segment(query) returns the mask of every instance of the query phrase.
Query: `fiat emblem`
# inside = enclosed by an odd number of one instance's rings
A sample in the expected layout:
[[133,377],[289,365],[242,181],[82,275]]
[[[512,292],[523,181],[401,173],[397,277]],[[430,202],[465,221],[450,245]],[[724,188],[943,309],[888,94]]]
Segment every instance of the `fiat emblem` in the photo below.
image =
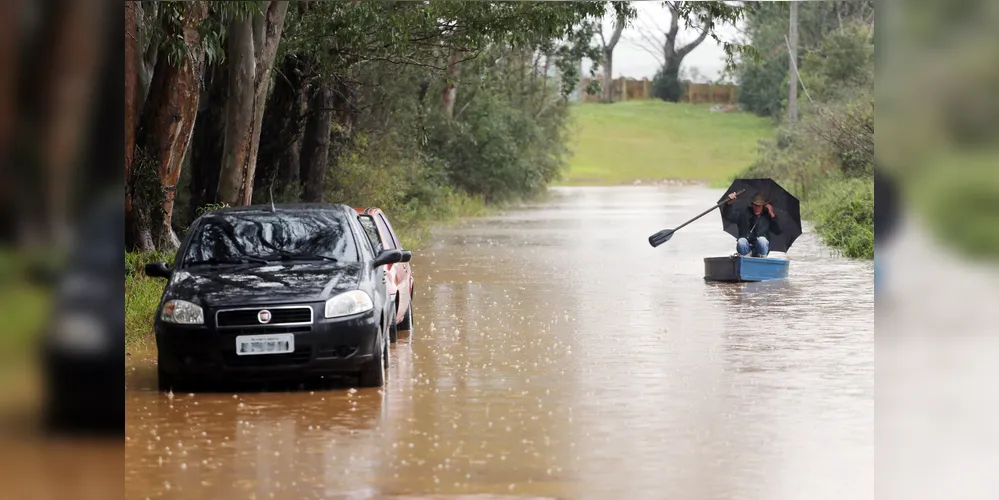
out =
[[257,316],[258,320],[261,324],[265,324],[270,322],[272,318],[272,314],[268,309],[259,311]]

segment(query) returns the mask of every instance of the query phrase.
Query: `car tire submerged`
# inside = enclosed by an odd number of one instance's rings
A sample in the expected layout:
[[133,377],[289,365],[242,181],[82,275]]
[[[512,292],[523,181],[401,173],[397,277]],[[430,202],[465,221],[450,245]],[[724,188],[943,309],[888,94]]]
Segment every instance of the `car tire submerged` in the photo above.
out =
[[398,339],[398,335],[399,327],[395,322],[395,318],[397,313],[397,302],[393,309],[390,322],[391,324],[389,330],[389,338],[391,343],[397,343]]
[[381,346],[374,353],[374,359],[360,370],[358,377],[360,387],[373,388],[384,386],[386,378],[386,372],[388,365],[388,341],[386,331],[380,338]]
[[397,328],[404,331],[411,332],[413,323],[412,316],[412,308],[413,298],[411,293],[410,302],[406,313],[402,321],[398,324]]

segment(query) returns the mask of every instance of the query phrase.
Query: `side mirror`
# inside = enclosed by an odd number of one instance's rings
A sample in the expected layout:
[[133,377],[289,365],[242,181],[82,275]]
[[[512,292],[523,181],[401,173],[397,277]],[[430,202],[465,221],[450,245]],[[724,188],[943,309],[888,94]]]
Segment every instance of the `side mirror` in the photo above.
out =
[[144,270],[145,274],[149,277],[156,278],[170,278],[172,271],[170,270],[165,262],[153,262],[145,265]]
[[402,261],[403,256],[401,251],[396,249],[385,251],[378,255],[372,262],[372,267],[377,268],[385,265],[398,263]]
[[410,251],[402,251],[402,260],[399,262],[406,263],[407,263],[411,261],[412,257],[412,252]]

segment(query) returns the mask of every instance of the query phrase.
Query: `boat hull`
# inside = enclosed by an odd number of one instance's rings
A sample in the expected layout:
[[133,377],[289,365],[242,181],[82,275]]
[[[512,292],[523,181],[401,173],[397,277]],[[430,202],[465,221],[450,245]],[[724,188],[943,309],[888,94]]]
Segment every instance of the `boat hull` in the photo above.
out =
[[753,282],[786,279],[788,274],[789,261],[782,259],[733,256],[726,256],[724,257],[708,257],[704,259],[705,272],[704,279],[708,281],[739,282]]

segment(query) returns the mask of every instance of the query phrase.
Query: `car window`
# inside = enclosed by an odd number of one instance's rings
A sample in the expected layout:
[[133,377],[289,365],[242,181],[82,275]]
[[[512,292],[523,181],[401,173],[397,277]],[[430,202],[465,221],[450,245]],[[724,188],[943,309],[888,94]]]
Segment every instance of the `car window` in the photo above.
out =
[[376,255],[381,252],[382,244],[376,227],[373,218],[367,215],[360,215],[358,219],[367,236],[372,249]]
[[396,249],[398,246],[396,242],[392,239],[391,233],[386,226],[384,217],[380,213],[375,220],[379,232],[382,236],[381,240],[386,250]]
[[356,262],[360,260],[356,243],[344,215],[334,211],[313,210],[309,211],[244,212],[215,213],[199,222],[185,251],[183,259],[184,264],[199,261],[227,261],[249,258],[276,260],[286,256],[303,255],[319,256],[347,262]]
[[379,217],[387,229],[387,233],[394,243],[394,248],[400,248],[401,250],[401,245],[398,240],[394,230],[388,220],[384,215],[380,213]]

